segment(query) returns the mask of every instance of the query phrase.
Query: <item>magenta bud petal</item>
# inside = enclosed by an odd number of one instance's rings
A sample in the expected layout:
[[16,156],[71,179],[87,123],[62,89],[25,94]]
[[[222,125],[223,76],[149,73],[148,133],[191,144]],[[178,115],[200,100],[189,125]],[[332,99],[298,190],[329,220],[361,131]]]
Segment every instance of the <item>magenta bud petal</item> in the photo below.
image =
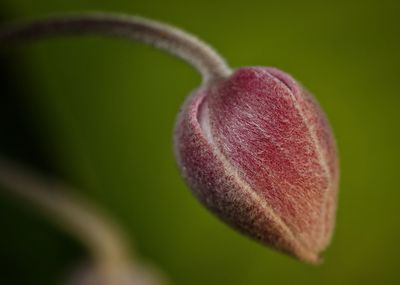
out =
[[317,263],[319,259],[319,253],[329,244],[335,220],[336,197],[338,185],[338,166],[335,142],[331,129],[323,112],[313,97],[309,94],[290,76],[276,69],[259,67],[240,68],[227,79],[195,91],[187,100],[178,118],[175,136],[175,149],[181,171],[191,189],[203,204],[227,223],[253,238],[305,261]]

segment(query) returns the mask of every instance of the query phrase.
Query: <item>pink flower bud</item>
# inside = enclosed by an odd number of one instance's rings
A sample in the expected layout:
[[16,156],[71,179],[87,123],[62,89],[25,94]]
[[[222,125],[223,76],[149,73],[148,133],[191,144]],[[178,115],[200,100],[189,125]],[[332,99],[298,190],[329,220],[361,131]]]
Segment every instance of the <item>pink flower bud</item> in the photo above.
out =
[[175,136],[175,150],[182,173],[193,192],[203,204],[227,223],[251,237],[277,249],[312,263],[318,262],[320,252],[329,244],[335,220],[336,198],[338,183],[338,165],[335,142],[328,121],[315,99],[288,75],[274,68],[254,67],[237,69],[229,78],[210,84],[195,91],[187,100],[178,118]]
[[338,183],[338,166],[335,142],[326,117],[313,97],[288,75],[274,68],[251,67],[238,69],[234,74],[221,56],[209,46],[194,36],[172,26],[152,20],[136,17],[97,13],[50,18],[8,28],[0,32],[0,45],[61,35],[88,34],[112,36],[136,40],[155,46],[179,57],[191,64],[202,74],[204,85],[188,98],[178,118],[175,137],[175,150],[182,173],[190,187],[203,204],[229,224],[253,238],[306,261],[314,263],[318,262],[320,252],[329,244],[334,224]]

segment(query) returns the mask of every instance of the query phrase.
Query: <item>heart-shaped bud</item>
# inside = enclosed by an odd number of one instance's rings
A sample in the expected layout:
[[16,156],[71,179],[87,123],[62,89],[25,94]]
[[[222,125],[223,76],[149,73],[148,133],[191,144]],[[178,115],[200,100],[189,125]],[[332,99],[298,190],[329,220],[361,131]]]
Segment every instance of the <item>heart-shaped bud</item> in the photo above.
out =
[[338,165],[334,138],[326,117],[313,97],[288,75],[274,68],[250,67],[236,70],[229,78],[203,87],[193,93],[187,100],[178,118],[175,136],[175,149],[181,171],[191,189],[204,205],[226,222],[251,237],[280,250],[312,263],[318,262],[320,253],[329,243],[334,225],[338,179]]

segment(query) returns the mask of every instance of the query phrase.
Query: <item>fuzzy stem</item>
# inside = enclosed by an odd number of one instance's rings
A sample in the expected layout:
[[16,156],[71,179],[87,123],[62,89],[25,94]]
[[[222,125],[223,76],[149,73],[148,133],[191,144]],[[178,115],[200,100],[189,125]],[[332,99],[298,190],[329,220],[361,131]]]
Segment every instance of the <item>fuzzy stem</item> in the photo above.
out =
[[13,26],[6,28],[0,32],[0,44],[5,44],[21,42],[28,40],[35,40],[48,37],[58,37],[68,35],[85,35],[90,34],[97,35],[118,37],[137,41],[145,43],[166,51],[174,55],[179,57],[193,65],[202,75],[205,83],[225,78],[231,74],[231,70],[220,55],[209,46],[192,35],[172,26],[166,24],[136,16],[117,15],[105,13],[84,13],[80,14],[47,18]]
[[11,194],[29,202],[60,226],[80,240],[91,252],[95,260],[96,265],[103,274],[105,279],[117,279],[119,272],[125,270],[132,265],[131,261],[128,257],[128,247],[120,232],[108,218],[99,210],[79,197],[72,195],[72,191],[64,185],[52,180],[42,177],[30,170],[10,160],[4,158],[0,156],[0,185],[2,189],[6,190]]

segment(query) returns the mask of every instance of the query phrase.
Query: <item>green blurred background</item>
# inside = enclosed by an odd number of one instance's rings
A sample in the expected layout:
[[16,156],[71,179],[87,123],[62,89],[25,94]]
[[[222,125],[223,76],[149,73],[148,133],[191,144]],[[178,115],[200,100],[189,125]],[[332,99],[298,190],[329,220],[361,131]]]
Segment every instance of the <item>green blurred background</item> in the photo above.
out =
[[[175,285],[232,284],[250,285],[267,284],[399,284],[400,250],[399,169],[400,107],[399,80],[400,50],[400,2],[395,0],[367,1],[287,1],[188,1],[76,0],[62,1],[40,0],[1,0],[0,7],[2,22],[59,12],[91,10],[114,11],[141,15],[171,23],[196,34],[219,50],[233,67],[252,65],[276,66],[290,73],[314,93],[327,113],[335,131],[340,151],[341,167],[341,185],[336,232],[332,244],[324,254],[325,262],[317,267],[307,265],[263,247],[233,231],[211,215],[193,198],[178,173],[172,151],[172,133],[176,114],[186,95],[200,84],[200,77],[185,63],[146,46],[108,39],[72,39],[49,41],[19,49],[15,52],[1,51],[0,131],[2,151],[48,170],[81,189],[81,193],[111,212],[134,242],[136,249],[145,260],[149,260],[164,272]],[[79,244],[24,204],[0,194],[0,284],[59,284],[85,256],[85,251]]]

